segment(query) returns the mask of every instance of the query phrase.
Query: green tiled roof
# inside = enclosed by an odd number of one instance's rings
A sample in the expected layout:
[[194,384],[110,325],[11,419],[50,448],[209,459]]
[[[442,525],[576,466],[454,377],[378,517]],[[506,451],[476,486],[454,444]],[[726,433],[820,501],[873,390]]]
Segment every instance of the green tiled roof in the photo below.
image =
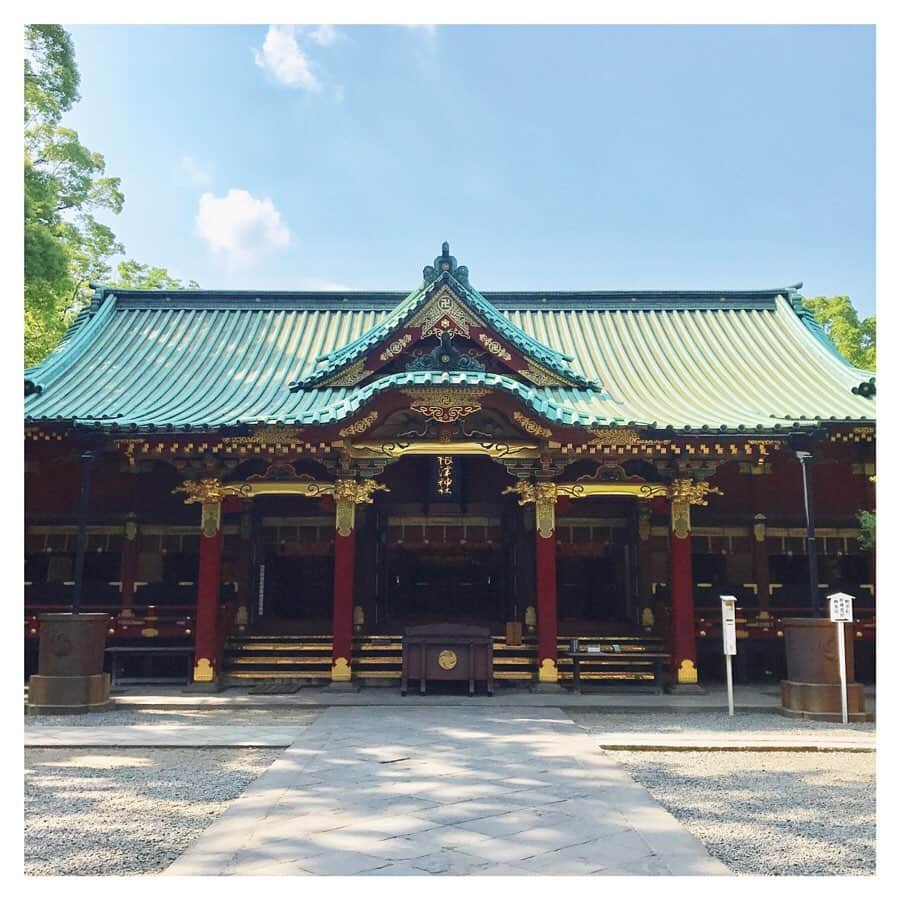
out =
[[[27,422],[55,422],[123,431],[205,430],[266,423],[331,422],[350,415],[378,391],[410,384],[483,384],[514,396],[546,421],[583,425],[630,424],[699,431],[772,432],[819,421],[872,422],[875,416],[875,398],[852,392],[873,375],[848,364],[800,306],[799,294],[787,288],[746,292],[545,292],[485,293],[484,299],[506,323],[504,335],[524,333],[533,349],[541,346],[572,359],[571,371],[603,387],[538,387],[491,373],[396,373],[360,387],[303,387],[323,370],[319,361],[393,320],[398,305],[411,299],[399,293],[266,293],[223,291],[116,291],[101,288],[55,352],[26,373],[25,416]],[[288,385],[297,380],[302,388],[292,393]]]
[[320,356],[316,361],[321,366],[310,374],[298,378],[291,386],[296,389],[315,386],[363,356],[374,347],[387,340],[390,334],[410,320],[427,302],[441,285],[447,285],[493,330],[511,342],[525,357],[536,361],[576,386],[587,388],[600,386],[576,372],[568,364],[573,357],[540,342],[502,315],[492,303],[470,285],[466,267],[457,265],[456,259],[449,254],[449,245],[444,242],[442,255],[434,260],[434,265],[425,267],[423,284],[398,303],[391,312],[375,325],[357,338]]

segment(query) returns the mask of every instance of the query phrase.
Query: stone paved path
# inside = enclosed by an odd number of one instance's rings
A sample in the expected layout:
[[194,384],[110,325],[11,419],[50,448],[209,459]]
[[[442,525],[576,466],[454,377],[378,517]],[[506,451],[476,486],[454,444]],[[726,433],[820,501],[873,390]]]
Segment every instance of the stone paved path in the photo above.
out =
[[247,791],[165,873],[175,875],[265,874],[402,875],[454,874],[517,875],[729,874],[727,869],[634,781],[558,708],[465,709],[457,707],[408,709],[331,708],[325,711]]

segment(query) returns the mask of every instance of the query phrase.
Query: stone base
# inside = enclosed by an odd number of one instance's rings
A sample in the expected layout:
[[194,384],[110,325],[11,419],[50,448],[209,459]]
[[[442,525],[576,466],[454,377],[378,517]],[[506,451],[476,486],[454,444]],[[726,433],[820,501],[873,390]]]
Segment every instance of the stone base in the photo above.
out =
[[[812,712],[790,710],[782,707],[777,711],[782,715],[789,718],[831,722],[842,722],[842,716],[840,712],[836,713]],[[870,712],[862,712],[852,713],[848,711],[848,722],[870,722],[874,721],[874,714]]]
[[[825,721],[841,721],[841,685],[837,683],[816,683],[789,681],[781,681],[782,714],[793,717],[815,719]],[[847,685],[847,699],[848,719],[852,721],[866,721],[872,719],[866,715],[863,684],[852,682]]]
[[357,681],[352,680],[348,681],[332,681],[327,685],[327,690],[337,692],[346,692],[355,693],[360,691],[360,687]]
[[105,673],[90,675],[59,675],[55,676],[37,675],[30,676],[27,710],[29,715],[80,713],[102,711],[111,707],[110,694],[110,675]]
[[665,686],[664,691],[668,694],[703,695],[707,694],[707,690],[698,683],[688,684],[682,684],[671,682]]
[[531,684],[529,689],[531,693],[548,694],[554,694],[561,693],[563,690],[562,685],[558,682],[539,682],[541,681]]

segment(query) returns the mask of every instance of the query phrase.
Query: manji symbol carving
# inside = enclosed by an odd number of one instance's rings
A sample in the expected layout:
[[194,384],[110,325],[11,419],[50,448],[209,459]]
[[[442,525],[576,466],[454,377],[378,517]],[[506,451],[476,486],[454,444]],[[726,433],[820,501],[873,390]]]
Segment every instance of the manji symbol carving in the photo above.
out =
[[491,354],[505,361],[511,361],[511,354],[498,342],[482,331],[478,337],[480,341]]

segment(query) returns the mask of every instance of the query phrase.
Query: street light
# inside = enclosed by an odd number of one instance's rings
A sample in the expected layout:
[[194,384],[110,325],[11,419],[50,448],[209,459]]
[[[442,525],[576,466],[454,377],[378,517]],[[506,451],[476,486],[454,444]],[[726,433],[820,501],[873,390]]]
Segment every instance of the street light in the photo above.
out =
[[818,589],[818,578],[816,548],[814,525],[813,496],[812,485],[807,470],[807,463],[812,461],[813,457],[809,451],[797,450],[796,455],[801,465],[803,485],[805,519],[806,525],[806,539],[811,606],[815,617],[819,617],[821,610]]

